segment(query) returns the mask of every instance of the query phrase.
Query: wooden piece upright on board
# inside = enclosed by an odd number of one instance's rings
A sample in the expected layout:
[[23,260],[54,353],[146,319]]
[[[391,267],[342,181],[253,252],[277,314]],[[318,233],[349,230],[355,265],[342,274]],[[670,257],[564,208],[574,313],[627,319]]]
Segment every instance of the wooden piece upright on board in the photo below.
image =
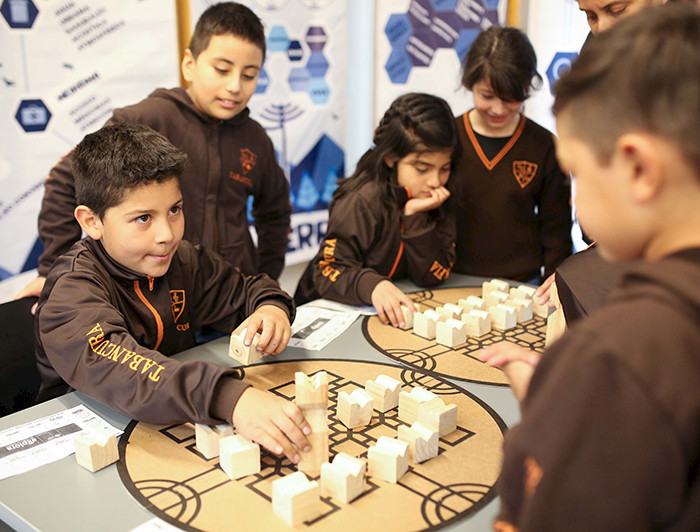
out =
[[300,408],[310,426],[312,431],[307,437],[312,448],[309,452],[299,451],[301,459],[297,466],[299,470],[314,475],[320,474],[321,466],[324,462],[328,462],[329,454],[329,443],[328,416],[327,412],[328,406],[328,380],[326,371],[319,371],[311,377],[306,376],[303,372],[295,372],[295,401]]
[[454,404],[445,404],[443,400],[439,397],[423,403],[419,407],[418,421],[429,428],[438,431],[440,438],[456,430],[457,426],[457,421],[458,407]]
[[419,387],[414,387],[409,392],[405,391],[401,391],[399,395],[399,405],[398,416],[401,421],[410,424],[415,422],[418,418],[420,405],[437,397],[437,394]]
[[345,504],[349,503],[363,493],[365,489],[365,477],[367,465],[364,460],[352,456],[343,452],[339,452],[334,458],[332,463],[323,463],[321,470],[321,494],[325,496],[329,496]]
[[488,334],[491,330],[491,316],[486,310],[473,310],[462,316],[462,320],[466,323],[468,336],[477,338]]
[[370,476],[392,483],[396,483],[407,472],[410,453],[409,446],[407,442],[385,436],[380,436],[377,441],[376,445],[368,448],[368,471]]
[[117,447],[116,436],[112,433],[96,428],[85,434],[80,434],[74,437],[75,454],[77,463],[92,472],[95,472],[117,461],[119,457]]
[[482,299],[486,300],[488,295],[493,291],[508,292],[510,287],[508,282],[502,280],[496,279],[491,279],[493,280],[482,282]]
[[398,406],[399,400],[399,396],[401,389],[401,382],[381,373],[375,380],[367,380],[365,383],[365,390],[373,398],[374,409],[380,412],[386,412]]
[[290,526],[294,526],[303,522],[313,520],[321,514],[320,493],[320,484],[316,481],[310,481],[303,472],[299,471],[273,481],[272,486],[272,503],[274,513],[284,520]]
[[399,328],[406,330],[409,330],[413,328],[414,318],[414,313],[407,307],[402,304],[400,308],[404,319],[404,326]]
[[492,321],[492,328],[500,330],[509,330],[515,328],[517,321],[517,312],[516,308],[501,304],[488,308]]
[[195,440],[197,449],[207,460],[219,456],[220,440],[226,436],[230,436],[234,434],[233,427],[229,424],[223,423],[221,424],[212,426],[201,424],[195,424]]
[[409,443],[409,450],[412,462],[417,464],[437,456],[439,449],[439,435],[438,431],[426,426],[417,420],[410,428],[402,424],[398,428],[398,439]]
[[444,321],[446,317],[434,310],[430,309],[420,313],[415,313],[414,318],[413,332],[417,335],[429,340],[435,338],[436,330],[436,323],[440,321]]
[[220,441],[220,466],[232,481],[233,480],[260,472],[261,468],[259,444],[253,442],[239,434],[223,437]]
[[370,424],[374,407],[372,396],[363,389],[357,388],[349,394],[344,391],[339,392],[337,401],[336,412],[336,416],[347,428],[351,429],[362,426],[366,426]]
[[262,357],[262,353],[257,350],[257,347],[260,335],[256,333],[250,346],[243,344],[247,329],[243,329],[239,334],[232,333],[230,337],[229,350],[229,356],[244,365],[248,365],[256,361]]
[[453,348],[466,342],[467,337],[466,324],[460,320],[456,319],[448,319],[444,322],[438,322],[436,325],[436,343]]

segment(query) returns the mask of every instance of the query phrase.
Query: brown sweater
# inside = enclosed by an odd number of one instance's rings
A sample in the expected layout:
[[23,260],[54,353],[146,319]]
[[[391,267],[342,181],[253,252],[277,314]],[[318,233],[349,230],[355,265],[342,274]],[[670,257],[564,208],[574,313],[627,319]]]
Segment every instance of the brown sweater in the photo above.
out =
[[462,153],[449,184],[456,210],[457,244],[454,271],[466,274],[522,280],[529,280],[540,274],[540,267],[544,266],[544,276],[549,276],[564,258],[572,253],[571,229],[570,180],[559,168],[555,155],[554,139],[550,132],[523,116],[517,129],[503,149],[492,159],[488,159],[481,149],[466,114],[456,118],[457,131]]
[[503,507],[495,530],[548,531],[594,531],[651,530],[700,531],[700,248],[682,251],[659,261],[635,267],[627,272],[607,303],[576,324],[545,353],[534,374],[522,407],[522,422],[506,434],[503,471],[498,484]]

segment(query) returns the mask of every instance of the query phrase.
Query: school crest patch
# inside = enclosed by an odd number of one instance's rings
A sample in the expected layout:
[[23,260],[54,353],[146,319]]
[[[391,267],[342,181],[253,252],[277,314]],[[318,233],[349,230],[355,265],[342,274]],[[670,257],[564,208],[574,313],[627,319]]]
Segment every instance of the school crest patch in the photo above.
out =
[[184,310],[185,306],[185,290],[171,290],[170,293],[171,302],[171,306],[175,323],[176,323],[182,314]]
[[244,175],[251,171],[254,167],[257,159],[257,155],[247,148],[240,149],[240,162],[242,166]]
[[536,174],[538,168],[537,164],[525,161],[513,161],[513,173],[521,188],[525,188],[532,180]]

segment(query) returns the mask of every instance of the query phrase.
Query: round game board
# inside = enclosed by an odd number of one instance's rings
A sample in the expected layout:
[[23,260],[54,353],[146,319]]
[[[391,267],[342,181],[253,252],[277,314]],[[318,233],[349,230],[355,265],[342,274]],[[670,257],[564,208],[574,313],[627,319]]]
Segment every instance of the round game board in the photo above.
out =
[[[269,363],[242,369],[243,377],[256,386],[290,399],[294,398],[294,373],[301,370],[309,376],[321,370],[327,371],[329,384],[329,436],[330,458],[340,451],[366,459],[368,446],[373,445],[381,435],[395,437],[398,426],[404,423],[398,419],[397,408],[383,414],[375,411],[370,425],[352,430],[345,428],[335,417],[336,398],[340,391],[351,391],[382,373],[405,383],[404,387],[421,386],[441,396],[445,402],[458,405],[458,429],[440,439],[438,456],[422,464],[412,465],[396,485],[367,476],[367,490],[347,506],[322,495],[322,515],[296,528],[324,531],[393,530],[431,530],[467,516],[481,508],[495,496],[493,487],[500,472],[505,424],[489,406],[467,392],[418,370],[377,363],[329,360]],[[157,516],[185,530],[215,530],[228,529],[264,531],[285,529],[288,525],[273,513],[271,501],[271,482],[297,470],[287,459],[277,457],[263,450],[261,472],[232,482],[219,467],[218,458],[207,460],[196,450],[193,425],[157,426],[132,421],[120,439],[118,470],[123,483],[136,499]]]
[[[477,358],[476,353],[488,345],[505,340],[536,351],[543,352],[545,346],[546,320],[536,317],[507,331],[494,330],[480,338],[468,337],[466,343],[453,349],[436,343],[435,339],[429,340],[413,334],[412,330],[403,330],[384,324],[375,316],[364,317],[362,328],[364,336],[371,345],[385,355],[404,364],[420,369],[429,374],[472,382],[508,386],[508,381],[502,370],[486,365]],[[425,290],[408,294],[424,310],[441,306],[447,303],[455,303],[472,295],[481,297],[481,287],[468,287],[433,290]]]

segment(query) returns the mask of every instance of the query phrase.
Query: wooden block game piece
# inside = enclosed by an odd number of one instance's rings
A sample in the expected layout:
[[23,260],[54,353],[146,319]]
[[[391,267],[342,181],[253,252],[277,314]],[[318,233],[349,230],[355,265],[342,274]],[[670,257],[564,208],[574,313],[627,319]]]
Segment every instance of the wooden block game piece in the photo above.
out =
[[78,464],[92,472],[95,472],[117,461],[119,457],[118,454],[116,436],[109,432],[96,428],[87,433],[78,435],[73,438],[75,449],[75,456]]
[[504,303],[509,297],[508,293],[496,290],[492,290],[488,295],[484,297],[485,302],[487,309],[496,305]]
[[345,504],[349,503],[363,493],[365,489],[365,477],[367,465],[364,460],[351,456],[347,453],[339,452],[334,458],[332,463],[323,463],[321,470],[321,494],[324,496],[329,496]]
[[499,291],[508,293],[509,289],[509,283],[498,279],[493,279],[490,281],[486,281],[482,283],[482,299],[486,300],[487,296],[493,291]]
[[222,437],[219,443],[220,466],[232,481],[242,477],[260,472],[261,468],[260,457],[260,448],[258,444],[251,441],[239,434]]
[[262,357],[262,353],[257,350],[257,347],[260,336],[257,332],[250,346],[244,345],[244,340],[247,329],[243,329],[239,334],[232,333],[230,337],[229,348],[229,356],[244,365],[248,365],[256,361]]
[[315,475],[319,473],[323,463],[328,461],[329,454],[328,431],[328,417],[327,413],[328,401],[328,379],[325,371],[319,371],[310,378],[302,372],[295,372],[295,401],[299,406],[313,431],[307,437],[312,448],[309,452],[299,451],[301,459],[297,466],[299,470]]
[[413,328],[414,318],[414,313],[407,307],[402,304],[400,308],[403,314],[404,322],[404,326],[399,328],[406,330],[409,330]]
[[459,306],[451,303],[447,303],[442,306],[434,310],[443,316],[445,320],[450,319],[460,319],[462,314],[464,310]]
[[211,459],[219,456],[220,448],[220,440],[225,437],[234,435],[233,427],[230,424],[224,423],[218,425],[212,426],[201,424],[195,424],[195,436],[196,446],[199,452],[207,459]]
[[401,382],[386,375],[381,374],[374,380],[367,380],[365,383],[365,391],[372,397],[373,401],[374,409],[380,412],[385,412],[398,406],[399,398],[399,394],[401,390]]
[[472,310],[467,314],[463,315],[462,320],[466,323],[467,333],[469,337],[480,337],[488,334],[491,330],[491,318],[489,312],[482,310]]
[[456,430],[457,426],[457,418],[458,410],[457,405],[453,404],[446,405],[441,398],[436,398],[420,405],[418,420],[419,422],[432,430],[438,431],[440,438]]
[[410,453],[409,446],[407,442],[385,436],[380,436],[375,446],[368,447],[368,468],[370,476],[392,483],[396,483],[407,472]]
[[515,305],[517,308],[517,319],[518,323],[523,323],[529,321],[533,318],[533,303],[531,299],[515,298],[511,297],[505,304],[511,305]]
[[336,416],[347,428],[352,429],[361,426],[369,425],[371,421],[374,405],[372,396],[363,389],[357,388],[350,394],[344,391],[339,392],[338,397],[336,411]]
[[547,319],[555,310],[555,308],[551,307],[547,304],[542,305],[533,298],[533,313],[538,316],[542,318]]
[[422,313],[416,313],[414,316],[414,324],[413,333],[427,339],[434,339],[436,332],[436,322],[445,320],[444,316],[434,310],[430,309]]
[[438,456],[439,435],[438,431],[428,427],[417,421],[410,427],[401,424],[398,428],[398,439],[409,443],[409,451],[412,461],[417,464]]
[[320,491],[320,484],[316,481],[310,481],[303,472],[298,471],[272,482],[272,503],[274,513],[280,517],[290,526],[294,526],[303,522],[313,520],[321,514]]
[[434,393],[419,387],[414,387],[409,392],[405,391],[401,391],[399,395],[399,403],[398,416],[400,420],[409,424],[413,423],[418,419],[419,409],[420,405],[437,397]]
[[460,299],[457,304],[464,309],[463,315],[473,310],[486,310],[486,306],[485,302],[482,298],[475,296],[468,296],[468,299]]
[[436,325],[436,343],[453,348],[466,342],[467,337],[466,324],[460,320],[456,319],[449,319],[444,322],[438,322]]
[[511,288],[509,293],[511,298],[517,298],[528,299],[532,300],[536,291],[536,288],[525,284],[521,284],[514,288]]
[[489,309],[489,313],[492,319],[492,328],[500,330],[508,330],[516,327],[517,320],[517,313],[515,308],[507,305],[499,304]]

